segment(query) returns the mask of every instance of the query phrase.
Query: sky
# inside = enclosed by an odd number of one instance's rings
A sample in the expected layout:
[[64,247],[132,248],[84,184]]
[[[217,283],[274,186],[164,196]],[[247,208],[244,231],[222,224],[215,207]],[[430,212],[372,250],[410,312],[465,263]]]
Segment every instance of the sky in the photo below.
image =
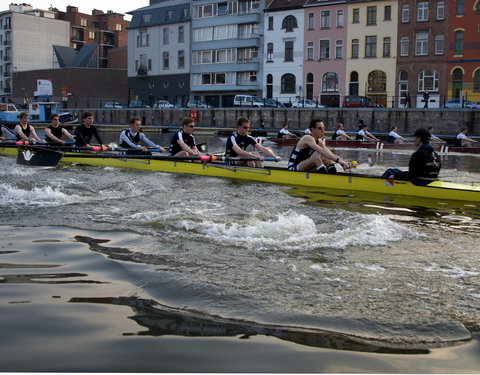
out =
[[[141,8],[149,5],[149,0],[137,0],[129,1],[107,0],[97,1],[91,0],[78,0],[74,1],[70,0],[31,0],[25,2],[30,4],[34,8],[47,9],[51,6],[58,8],[61,11],[66,11],[66,7],[70,5],[78,7],[80,13],[92,14],[91,13],[93,9],[99,9],[105,12],[109,10],[119,13],[126,14],[126,12]],[[131,16],[126,16],[125,19],[130,20]]]

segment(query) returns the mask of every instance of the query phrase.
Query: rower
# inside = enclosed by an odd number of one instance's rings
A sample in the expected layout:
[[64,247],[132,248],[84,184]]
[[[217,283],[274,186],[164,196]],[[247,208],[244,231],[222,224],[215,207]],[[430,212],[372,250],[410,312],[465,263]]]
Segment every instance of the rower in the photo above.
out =
[[352,168],[351,163],[345,161],[331,151],[326,145],[324,140],[325,126],[322,120],[318,119],[311,120],[309,128],[311,134],[305,134],[297,143],[291,153],[288,164],[288,169],[294,171],[307,171],[321,173],[328,173],[333,174],[337,173],[335,163],[339,163],[344,170]]
[[386,139],[386,143],[393,144],[399,144],[404,142],[407,141],[406,139],[398,134],[398,128],[397,126],[393,126]]
[[[230,165],[238,165],[263,168],[263,162],[265,159],[260,153],[264,154],[275,159],[277,162],[281,160],[281,158],[273,153],[270,149],[259,144],[252,136],[248,135],[248,131],[250,130],[251,126],[250,120],[245,117],[238,118],[236,123],[237,131],[234,133],[227,139],[225,156],[228,158],[235,157],[249,157],[256,158],[259,160],[249,161],[234,161],[232,160],[225,162]],[[246,151],[249,146],[253,147],[257,151]]]
[[296,138],[297,136],[289,131],[288,128],[288,123],[284,123],[286,124],[283,124],[282,129],[280,129],[277,135],[277,138],[281,139],[288,138]]
[[431,135],[427,129],[420,128],[414,134],[414,144],[419,147],[412,155],[409,162],[409,171],[403,171],[399,169],[393,168],[388,169],[382,176],[381,178],[403,180],[411,180],[417,178],[438,178],[438,175],[441,168],[441,163],[438,155],[434,150],[430,143]]
[[172,156],[201,156],[202,154],[198,149],[193,134],[195,127],[195,120],[190,117],[185,117],[182,121],[182,129],[174,134],[171,141],[170,151]]
[[465,125],[461,129],[459,134],[455,137],[453,145],[455,147],[472,147],[472,143],[477,143],[477,141],[466,136],[468,129]]
[[75,136],[75,144],[77,147],[81,147],[85,146],[90,147],[90,143],[93,136],[101,146],[105,147],[96,127],[93,125],[94,117],[93,113],[89,112],[85,112],[82,117],[84,123],[78,126],[77,126],[74,132]]
[[15,130],[17,141],[21,141],[30,142],[41,141],[41,140],[36,133],[32,125],[28,124],[28,113],[22,111],[19,116],[21,122],[15,126]]
[[353,139],[344,131],[344,124],[341,122],[338,123],[337,129],[332,135],[332,140],[342,141],[346,141],[351,140]]
[[164,148],[151,141],[141,130],[141,119],[138,117],[132,117],[129,122],[130,129],[124,129],[121,133],[119,139],[119,146],[128,149],[126,153],[129,154],[138,154],[151,155],[151,152],[145,147],[139,144],[142,142],[151,148],[157,149],[161,152],[165,152]]
[[356,140],[381,142],[379,141],[381,140],[371,134],[368,130],[368,125],[364,124],[363,123],[359,125],[359,129],[357,133]]
[[63,145],[67,142],[61,138],[64,136],[70,140],[74,142],[74,137],[64,128],[60,124],[60,119],[58,114],[52,114],[50,117],[51,122],[50,126],[44,129],[45,138],[46,142],[58,143]]

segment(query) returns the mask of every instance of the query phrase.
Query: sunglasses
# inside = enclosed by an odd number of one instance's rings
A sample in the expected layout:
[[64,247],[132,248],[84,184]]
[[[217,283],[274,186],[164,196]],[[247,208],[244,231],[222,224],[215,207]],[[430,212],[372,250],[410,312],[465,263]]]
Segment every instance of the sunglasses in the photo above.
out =
[[241,127],[244,129],[248,129],[246,130],[250,129],[250,127],[244,126]]
[[188,125],[188,127],[193,128],[191,129],[195,128],[195,125]]

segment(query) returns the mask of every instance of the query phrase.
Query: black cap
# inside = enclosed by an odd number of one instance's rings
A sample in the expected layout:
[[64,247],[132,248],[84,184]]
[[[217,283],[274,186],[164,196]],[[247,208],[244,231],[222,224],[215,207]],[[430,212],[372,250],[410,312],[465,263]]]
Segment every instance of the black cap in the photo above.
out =
[[431,134],[427,129],[421,128],[417,130],[416,130],[414,134],[412,134],[416,137],[419,137],[423,144],[424,143],[428,143],[431,139]]

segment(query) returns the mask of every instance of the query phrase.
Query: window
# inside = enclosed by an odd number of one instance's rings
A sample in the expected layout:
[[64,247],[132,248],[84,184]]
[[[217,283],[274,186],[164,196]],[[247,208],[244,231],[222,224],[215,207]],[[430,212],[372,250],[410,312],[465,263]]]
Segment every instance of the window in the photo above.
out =
[[425,70],[419,73],[418,82],[418,91],[438,91],[439,83],[439,75],[437,71],[433,70]]
[[408,56],[409,54],[409,38],[407,37],[402,37],[400,40],[400,56]]
[[351,57],[352,59],[356,59],[359,58],[359,40],[357,39],[353,39],[352,42],[352,53]]
[[294,16],[288,15],[290,16],[285,17],[282,23],[282,29],[285,29],[286,32],[293,32],[294,30],[292,29],[297,28],[298,28],[297,20]]
[[375,6],[368,6],[367,9],[367,25],[376,25],[376,15],[377,7]]
[[228,11],[228,3],[226,2],[222,3],[218,3],[216,7],[217,9],[217,16],[219,16],[226,15]]
[[435,37],[435,54],[438,55],[442,55],[444,54],[445,42],[445,38],[443,35],[439,35]]
[[376,57],[377,39],[377,37],[375,36],[366,36],[365,39],[366,43],[365,48],[365,57]]
[[178,51],[178,69],[184,69],[185,67],[185,52],[183,51]]
[[385,37],[383,40],[383,57],[390,57],[391,55],[391,38],[389,37]]
[[320,28],[322,29],[326,29],[330,28],[330,11],[328,10],[324,10],[326,11],[321,11],[321,23]]
[[443,1],[439,1],[437,4],[437,16],[436,14],[437,20],[444,20],[445,18],[445,2]]
[[96,33],[94,31],[90,31],[89,34],[89,38],[93,40],[95,40],[96,36]]
[[202,74],[201,77],[201,84],[204,85],[211,85],[212,83],[212,76],[209,72],[208,74]]
[[273,30],[274,28],[274,18],[273,16],[269,16],[268,19],[268,30]]
[[415,46],[415,55],[418,56],[424,56],[428,55],[428,32],[417,32],[415,36],[416,37]]
[[389,5],[384,7],[384,20],[387,21],[391,21],[391,5],[390,7]]
[[313,60],[314,56],[314,42],[308,42],[307,45],[307,54],[306,59],[309,60]]
[[171,18],[173,14],[173,10],[167,10],[165,13],[165,21],[169,21]]
[[428,2],[420,2],[418,3],[417,14],[417,21],[419,22],[428,21]]
[[184,43],[184,34],[185,36],[184,26],[179,26],[178,29],[178,43]]
[[290,73],[286,73],[288,74],[284,74],[281,78],[281,93],[284,94],[295,94],[296,92],[296,79],[294,75]]
[[338,59],[342,59],[343,57],[343,42],[342,40],[338,40],[336,41],[335,58]]
[[337,28],[343,28],[344,26],[344,11],[342,10],[337,10],[337,17],[336,24]]
[[169,29],[167,28],[163,28],[163,43],[164,45],[168,45],[169,43]]
[[464,0],[456,0],[456,15],[464,15]]
[[212,17],[213,15],[213,4],[207,4],[198,7],[198,16],[199,18]]
[[473,91],[476,92],[480,92],[480,69],[477,69],[474,74],[473,81]]
[[226,82],[226,74],[224,73],[215,73],[215,84],[225,84]]
[[409,21],[410,13],[410,9],[408,4],[402,6],[402,23],[408,23]]
[[332,72],[328,72],[323,75],[322,80],[322,91],[327,92],[338,92],[338,76],[336,73]]
[[359,8],[354,8],[352,12],[352,23],[359,23],[360,21],[360,12]]
[[463,55],[463,49],[464,31],[462,30],[457,30],[456,32],[455,30],[455,35],[454,54],[457,55]]
[[313,30],[315,27],[314,21],[315,23],[314,17],[314,13],[309,13],[308,16],[308,30]]
[[274,44],[272,43],[268,43],[267,46],[267,62],[273,62],[273,58]]
[[83,18],[81,18],[80,21],[80,25],[84,27],[87,27],[88,23],[87,19]]
[[115,30],[118,31],[122,31],[122,25],[117,23],[115,26]]
[[169,69],[169,52],[163,52],[163,69]]
[[313,98],[314,80],[314,76],[310,71],[306,76],[306,98],[312,100]]
[[368,78],[368,90],[370,91],[381,92],[385,92],[386,90],[386,84],[387,78],[385,72],[378,70],[376,70],[369,73]]
[[320,39],[320,57],[319,55],[320,60],[329,59],[330,57],[330,40],[326,39],[322,39],[321,41]]
[[249,62],[253,59],[257,57],[258,57],[258,48],[256,47],[248,47],[246,48],[239,48],[237,54],[237,61],[242,62]]
[[292,41],[286,41],[285,44],[285,54],[284,61],[294,61],[293,56],[294,58],[294,42]]
[[151,14],[149,13],[145,14],[143,14],[142,17],[142,21],[145,23],[149,23],[151,20]]
[[[228,63],[235,62],[235,51],[232,47],[232,49],[221,49],[214,51],[215,53],[214,63]],[[239,55],[241,55],[240,50],[239,51]],[[250,60],[251,58],[251,53],[250,55]]]

